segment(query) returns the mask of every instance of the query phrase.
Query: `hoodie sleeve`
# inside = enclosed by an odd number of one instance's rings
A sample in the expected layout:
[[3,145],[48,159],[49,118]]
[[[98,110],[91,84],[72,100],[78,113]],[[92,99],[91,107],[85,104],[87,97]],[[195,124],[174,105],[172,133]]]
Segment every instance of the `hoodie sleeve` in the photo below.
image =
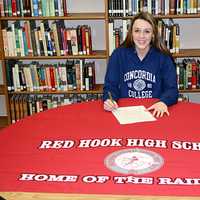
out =
[[108,96],[108,92],[110,92],[112,96],[112,98],[116,101],[120,98],[120,94],[119,90],[120,86],[120,72],[119,53],[119,49],[115,49],[110,57],[108,62],[107,69],[104,82],[103,93],[103,101],[104,101],[109,98]]
[[169,56],[168,56],[164,58],[164,62],[162,64],[161,74],[162,76],[162,89],[163,93],[161,94],[160,101],[164,102],[167,106],[173,105],[173,104],[177,103],[178,97],[178,86],[177,81],[176,68],[174,63],[171,57]]

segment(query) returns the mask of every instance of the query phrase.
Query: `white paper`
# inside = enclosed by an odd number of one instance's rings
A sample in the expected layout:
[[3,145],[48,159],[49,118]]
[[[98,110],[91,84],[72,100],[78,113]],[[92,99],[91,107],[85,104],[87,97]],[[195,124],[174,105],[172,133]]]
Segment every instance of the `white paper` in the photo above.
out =
[[130,106],[126,107],[120,107],[112,111],[113,114],[119,122],[121,124],[127,124],[141,122],[151,121],[155,121],[157,119],[143,106]]

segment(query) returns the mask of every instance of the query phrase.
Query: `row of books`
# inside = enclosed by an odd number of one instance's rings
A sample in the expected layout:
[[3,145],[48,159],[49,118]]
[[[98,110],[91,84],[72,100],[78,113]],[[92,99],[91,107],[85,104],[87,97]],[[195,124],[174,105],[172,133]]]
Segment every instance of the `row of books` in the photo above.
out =
[[169,50],[170,50],[171,53],[179,53],[180,49],[180,27],[178,23],[174,23],[174,22],[171,18],[167,23],[162,20],[158,20],[158,30],[159,34]]
[[96,94],[73,94],[45,95],[27,95],[18,94],[12,95],[10,99],[10,112],[12,124],[27,116],[30,116],[34,114],[54,108],[65,105],[95,100],[102,99],[102,94]]
[[[54,95],[32,95],[24,94],[26,95],[18,94],[12,95],[10,99],[10,110],[11,122],[14,123],[25,117],[54,108],[61,106],[90,101],[102,99],[102,94],[98,93],[94,93],[96,94],[64,94]],[[179,101],[189,101],[189,97],[183,94],[179,94]]]
[[200,0],[109,0],[108,3],[108,13],[110,17],[127,16],[132,16],[136,14],[141,11],[146,11],[155,15],[182,14],[193,14],[200,13]]
[[76,90],[80,91],[87,90],[93,90],[95,86],[95,61],[75,60],[67,60],[66,63],[48,64],[41,64],[37,62],[33,62],[29,64],[25,64],[21,62],[19,62],[12,60],[14,61],[7,61],[6,65],[7,75],[7,81],[8,91],[13,91],[17,92],[24,91],[31,91],[29,92],[38,91],[69,91]]
[[24,22],[17,21],[13,22],[2,29],[2,33],[4,42],[4,48],[5,56],[55,56],[78,55],[92,55],[92,44],[91,27],[87,25],[79,25],[74,28],[66,28],[63,20],[53,21],[50,25],[48,20],[42,20],[37,27],[34,19],[29,21],[22,21]]
[[182,62],[177,62],[176,65],[177,73],[178,83],[178,87],[180,90],[183,89],[196,89],[200,88],[200,60],[190,59],[183,59]]
[[178,99],[179,103],[180,101],[184,102],[182,101],[186,102],[189,102],[190,100],[189,95],[185,94],[183,94],[179,93],[179,98]]
[[128,19],[126,20],[122,20],[122,25],[116,24],[116,21],[114,20],[110,20],[108,25],[109,39],[109,55],[111,55],[114,49],[119,47],[120,45],[124,40],[127,34],[127,32],[129,28],[131,21],[132,20]]
[[0,0],[0,11],[1,16],[17,16],[21,17],[26,16],[24,17],[37,16],[66,16],[67,14],[67,0]]
[[[163,41],[166,45],[172,54],[173,53],[178,53],[180,49],[180,29],[179,24],[173,22],[173,20],[169,20],[169,23],[167,23],[162,20],[158,20],[158,31]],[[124,40],[126,36],[130,23],[130,19],[126,19],[128,20],[122,20],[122,24],[123,25],[119,26],[115,24],[115,20],[110,20],[109,25],[109,53],[111,56],[111,54],[115,48],[119,47],[120,45]]]

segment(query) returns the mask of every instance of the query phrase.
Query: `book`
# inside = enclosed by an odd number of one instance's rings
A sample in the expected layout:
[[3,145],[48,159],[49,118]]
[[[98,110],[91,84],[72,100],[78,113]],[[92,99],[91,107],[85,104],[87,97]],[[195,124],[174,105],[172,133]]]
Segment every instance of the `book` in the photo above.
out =
[[8,35],[6,27],[5,29],[2,29],[2,35],[4,43],[3,49],[4,47],[4,52],[5,56],[9,56],[9,50],[8,39]]
[[5,16],[4,5],[4,0],[0,0],[0,15],[1,17]]
[[53,22],[51,25],[52,32],[55,45],[56,54],[57,56],[61,56],[61,52],[59,42],[58,31],[57,27],[56,22]]
[[62,0],[63,2],[63,10],[64,16],[67,16],[68,15],[67,6],[67,0]]
[[15,123],[16,122],[15,111],[15,100],[14,102],[15,95],[12,95],[10,99],[10,109],[11,123]]
[[[71,39],[70,37],[71,41],[71,45],[72,53],[74,55],[78,55],[78,44],[77,37],[77,33],[75,28],[71,28],[73,29],[70,29],[70,33]],[[89,40],[88,43],[89,45]]]
[[176,14],[176,1],[174,0],[170,0],[169,5],[169,14],[174,15],[172,14]]
[[47,45],[46,30],[47,28],[48,30],[48,22],[49,21],[45,20],[41,22],[40,25],[40,34],[42,42],[42,44],[44,51],[44,56],[48,56]]
[[194,61],[193,60],[191,64],[192,66],[192,72],[191,83],[191,87],[192,89],[196,89],[197,87],[197,81],[198,73],[197,75],[198,69],[197,64],[195,60]]
[[[37,41],[36,36],[37,32],[36,34],[37,29],[36,28],[36,24],[34,20],[30,20],[28,24],[28,32],[30,35],[29,34],[30,38],[30,45],[28,43],[29,55],[39,56],[37,55],[39,55],[37,49],[37,45],[38,39]],[[27,38],[27,44],[29,39],[29,38]],[[30,34],[29,32],[30,30]]]
[[33,41],[34,43],[33,39],[35,38],[32,38],[33,34],[31,34],[31,29],[34,27],[30,25],[34,22],[26,21],[24,23],[24,29],[26,37],[27,44],[28,50],[28,54],[29,56],[33,56]]

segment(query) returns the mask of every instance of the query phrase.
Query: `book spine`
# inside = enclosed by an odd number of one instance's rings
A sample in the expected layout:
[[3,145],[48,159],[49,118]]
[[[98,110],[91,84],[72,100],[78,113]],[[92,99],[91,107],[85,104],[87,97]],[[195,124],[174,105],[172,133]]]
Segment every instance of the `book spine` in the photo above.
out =
[[169,9],[169,14],[173,15],[174,14],[176,13],[176,1],[174,0],[170,0]]
[[33,41],[32,39],[35,39],[33,38],[32,37],[31,30],[31,26],[29,21],[25,21],[24,24],[24,29],[26,37],[27,44],[28,50],[28,54],[29,56],[33,56],[33,43],[32,45]]
[[79,24],[76,29],[77,35],[78,50],[78,54],[81,55],[83,54],[82,44],[82,40],[81,27]]
[[7,0],[3,0],[4,11],[4,15],[2,15],[7,17],[8,15],[9,17],[8,12],[8,1]]
[[82,43],[83,55],[86,55],[87,51],[86,53],[86,37],[85,30],[86,28],[84,24],[81,28],[81,32],[82,38],[81,36],[82,40]]
[[10,111],[11,119],[11,123],[15,123],[16,121],[15,112],[15,108],[14,101],[15,95],[11,95],[13,96],[10,98]]
[[67,0],[63,0],[63,10],[64,16],[67,16],[68,15],[67,6]]
[[5,16],[4,5],[4,0],[0,0],[0,15],[1,17]]
[[12,0],[12,6],[11,4],[12,8],[12,16],[17,16],[17,5],[16,0]]
[[40,54],[41,56],[45,56],[45,52],[44,47],[43,37],[39,26],[38,28],[38,32],[37,30],[38,34],[39,46]]
[[59,0],[54,0],[54,16],[59,16],[59,7],[58,2],[60,2],[60,0],[58,1]]
[[8,38],[7,30],[6,29],[2,29],[2,31],[3,43],[4,47],[3,45],[5,57],[6,56],[10,55],[9,54]]
[[51,85],[51,89],[54,90],[56,89],[55,85],[56,83],[55,82],[55,78],[54,73],[55,75],[54,70],[54,68],[53,67],[49,67],[50,79]]
[[39,16],[39,4],[38,0],[31,0],[32,4],[32,16]]
[[12,37],[12,41],[8,41],[13,43],[12,44],[13,49],[11,49],[13,53],[13,56],[17,56],[16,47],[16,43],[15,30],[15,25],[13,22],[11,25],[12,36],[10,37]]
[[41,0],[42,14],[42,16],[47,16],[46,12],[47,8],[47,0]]
[[[71,39],[72,53],[74,55],[78,55],[78,47],[77,34],[76,29],[72,28],[70,31]],[[89,45],[89,41],[88,39],[88,43]]]
[[48,56],[47,45],[47,43],[45,35],[46,35],[45,32],[44,24],[45,22],[44,21],[40,23],[40,32],[43,46],[44,50],[44,55],[47,56]]
[[53,36],[55,44],[56,52],[57,56],[60,56],[61,55],[60,50],[59,42],[57,28],[55,22],[53,23],[52,23],[51,27],[52,25]]
[[196,89],[197,87],[197,75],[198,77],[197,72],[197,66],[196,61],[193,61],[192,64],[192,72],[191,83],[191,87],[192,89]]

